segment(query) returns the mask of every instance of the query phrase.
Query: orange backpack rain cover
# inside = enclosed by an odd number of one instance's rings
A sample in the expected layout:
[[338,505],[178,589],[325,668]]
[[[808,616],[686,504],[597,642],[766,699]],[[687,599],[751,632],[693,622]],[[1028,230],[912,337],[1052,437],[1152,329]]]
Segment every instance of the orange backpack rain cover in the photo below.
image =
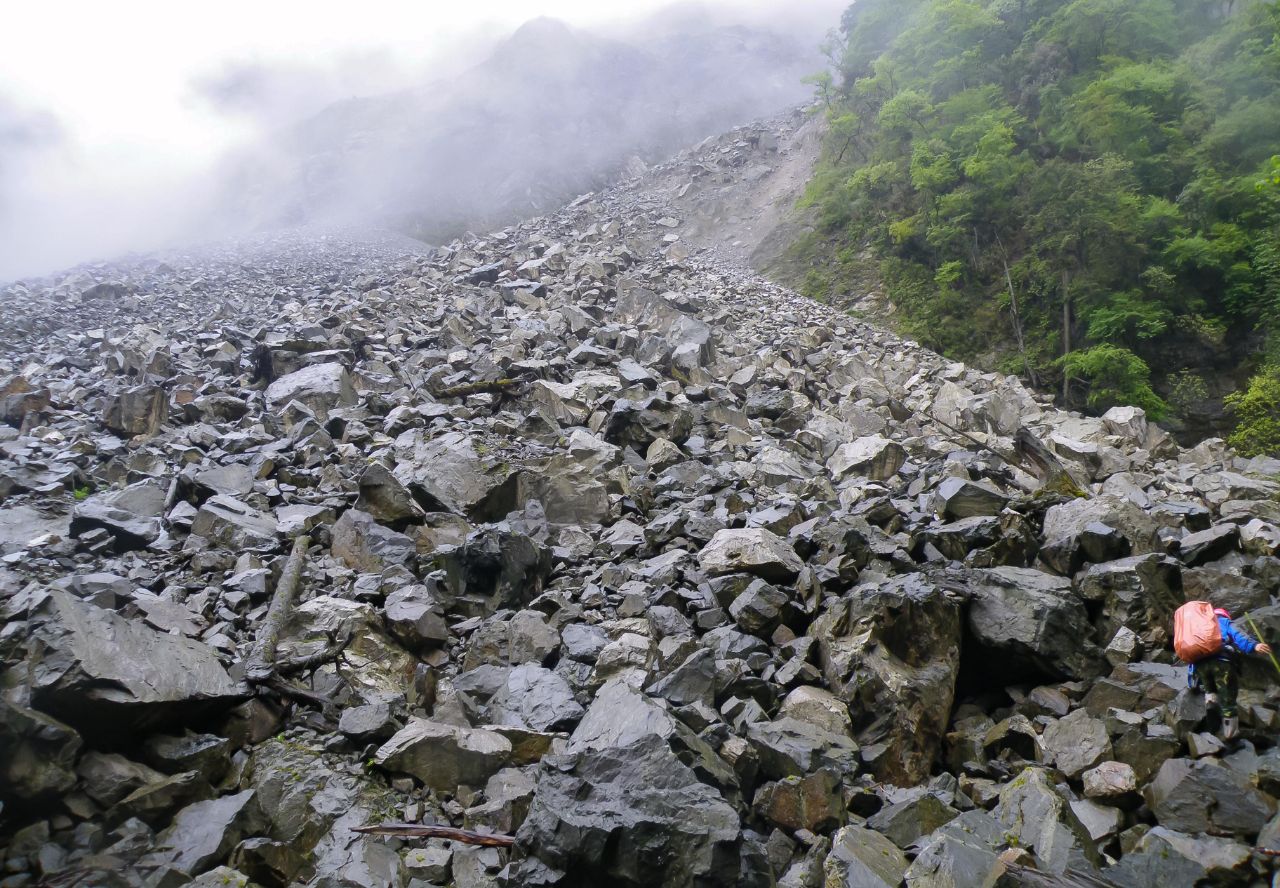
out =
[[1205,601],[1191,601],[1178,608],[1174,616],[1174,650],[1179,659],[1186,663],[1193,663],[1218,652],[1224,646],[1219,624],[1212,605]]

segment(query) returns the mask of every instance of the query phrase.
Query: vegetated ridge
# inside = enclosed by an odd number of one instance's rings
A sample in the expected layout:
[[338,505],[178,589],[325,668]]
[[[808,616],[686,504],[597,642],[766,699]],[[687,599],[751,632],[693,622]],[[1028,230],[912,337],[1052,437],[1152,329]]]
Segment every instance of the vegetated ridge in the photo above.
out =
[[[1100,412],[1117,403],[1141,404],[1190,441],[1240,428],[1234,443],[1254,453],[1280,450],[1276,406],[1280,344],[1280,190],[1269,184],[1280,148],[1280,17],[1276,3],[1163,0],[907,0],[863,0],[850,8],[831,47],[837,73],[817,79],[830,122],[824,163],[809,192],[819,224],[795,249],[809,270],[803,287],[810,295],[845,301],[868,292],[867,259],[876,259],[898,328],[945,354],[1018,374],[1034,386],[1059,392],[1062,403]],[[1253,398],[1233,415],[1223,409],[1228,395],[1246,388],[1255,373]]]

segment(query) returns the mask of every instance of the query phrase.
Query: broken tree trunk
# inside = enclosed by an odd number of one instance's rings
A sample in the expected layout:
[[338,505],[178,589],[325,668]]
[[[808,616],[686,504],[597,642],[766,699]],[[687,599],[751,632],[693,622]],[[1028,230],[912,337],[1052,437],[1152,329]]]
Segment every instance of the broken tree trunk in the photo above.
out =
[[353,828],[354,832],[371,835],[405,838],[443,838],[467,844],[488,847],[511,847],[515,841],[514,836],[483,833],[440,825],[397,823],[385,823],[372,826]]
[[268,612],[246,666],[246,678],[250,683],[259,684],[268,682],[276,673],[277,649],[281,632],[290,615],[297,592],[310,540],[308,536],[302,535],[295,540],[293,548],[275,590]]

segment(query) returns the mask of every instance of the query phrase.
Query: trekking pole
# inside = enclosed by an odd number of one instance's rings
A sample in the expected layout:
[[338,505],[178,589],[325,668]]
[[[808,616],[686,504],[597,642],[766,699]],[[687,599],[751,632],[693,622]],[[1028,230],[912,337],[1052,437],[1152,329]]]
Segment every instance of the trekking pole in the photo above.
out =
[[[1265,643],[1265,640],[1252,617],[1251,614],[1246,613],[1245,617],[1246,621],[1253,632],[1256,638]],[[1274,652],[1270,652],[1269,657],[1278,675],[1280,675],[1280,664]]]

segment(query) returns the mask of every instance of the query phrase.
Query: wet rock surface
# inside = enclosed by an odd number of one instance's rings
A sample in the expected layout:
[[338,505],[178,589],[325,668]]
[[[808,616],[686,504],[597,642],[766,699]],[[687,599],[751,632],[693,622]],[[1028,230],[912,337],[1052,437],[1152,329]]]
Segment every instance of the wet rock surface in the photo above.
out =
[[[1240,741],[1226,744],[1169,651],[1169,617],[1189,594],[1252,610],[1265,632],[1278,628],[1274,464],[1241,460],[1216,441],[1185,452],[1135,410],[1096,419],[1059,411],[1012,379],[970,369],[770,284],[685,233],[684,210],[745,170],[774,163],[797,119],[736,130],[616,188],[583,196],[558,213],[433,250],[374,235],[282,235],[236,246],[90,266],[0,289],[3,432],[0,437],[0,828],[6,888],[40,884],[333,886],[698,885],[978,885],[1039,874],[1111,885],[1265,884],[1275,865],[1253,846],[1276,842],[1278,702],[1261,663],[1243,671]],[[395,820],[515,835],[511,849],[363,836],[353,828]],[[1025,456],[1031,439],[1060,463],[1060,475]],[[292,608],[272,603],[294,578]]]

